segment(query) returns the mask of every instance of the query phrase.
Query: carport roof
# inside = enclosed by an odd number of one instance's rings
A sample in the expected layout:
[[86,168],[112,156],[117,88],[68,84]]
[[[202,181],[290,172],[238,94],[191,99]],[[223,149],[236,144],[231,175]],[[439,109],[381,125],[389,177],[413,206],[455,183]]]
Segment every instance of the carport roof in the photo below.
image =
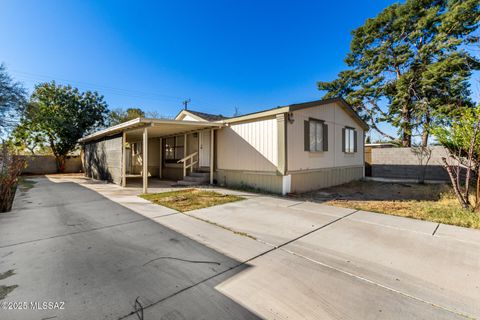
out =
[[145,118],[137,118],[96,132],[78,140],[79,143],[84,143],[90,141],[117,134],[127,131],[134,134],[142,131],[139,130],[146,127],[149,128],[149,136],[154,137],[162,137],[205,129],[210,128],[219,128],[224,125],[220,123],[194,121],[172,120]]

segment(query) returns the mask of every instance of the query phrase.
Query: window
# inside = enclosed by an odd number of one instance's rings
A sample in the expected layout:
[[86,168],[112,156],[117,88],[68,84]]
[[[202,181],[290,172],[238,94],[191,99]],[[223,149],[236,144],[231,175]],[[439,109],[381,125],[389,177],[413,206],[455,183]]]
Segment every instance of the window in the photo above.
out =
[[309,121],[310,125],[310,151],[323,151],[322,142],[322,136],[323,123],[319,121],[315,120],[311,120]]
[[176,162],[184,157],[184,136],[177,136],[175,137],[166,138],[165,140],[164,153],[165,158],[165,162],[170,163],[176,163]]
[[343,131],[344,152],[348,153],[352,153],[357,152],[356,142],[357,138],[357,134],[355,130],[351,128],[344,128]]
[[131,146],[132,152],[133,150],[133,155],[138,155],[142,154],[142,143],[140,142],[135,142],[137,143],[132,143]]
[[323,121],[314,119],[310,119],[304,123],[305,145],[305,151],[315,152],[324,151],[328,151],[328,127]]

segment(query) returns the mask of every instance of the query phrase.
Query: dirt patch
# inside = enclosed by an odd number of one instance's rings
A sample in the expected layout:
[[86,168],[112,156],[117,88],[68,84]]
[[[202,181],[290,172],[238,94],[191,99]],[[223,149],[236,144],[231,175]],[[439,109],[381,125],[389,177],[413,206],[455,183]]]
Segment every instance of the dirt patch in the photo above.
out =
[[399,216],[465,227],[480,229],[480,215],[470,211],[462,209],[448,185],[444,184],[427,184],[423,185],[417,184],[394,183],[367,181],[357,181],[300,195],[302,199],[315,202],[321,202],[328,205],[355,209]]
[[355,181],[343,185],[332,187],[313,192],[302,194],[301,197],[316,201],[347,200],[359,201],[384,200],[390,201],[405,200],[421,200],[436,201],[440,199],[444,193],[450,193],[450,188],[445,184],[428,184],[423,185],[417,184],[380,182],[368,181]]

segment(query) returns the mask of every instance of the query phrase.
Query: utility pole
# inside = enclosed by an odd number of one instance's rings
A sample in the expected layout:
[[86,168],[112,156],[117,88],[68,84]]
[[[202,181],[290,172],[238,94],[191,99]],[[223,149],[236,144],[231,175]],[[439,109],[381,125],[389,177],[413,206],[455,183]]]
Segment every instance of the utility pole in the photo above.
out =
[[182,102],[182,103],[184,106],[184,110],[187,110],[188,108],[188,103],[192,102],[191,101],[191,99],[188,99]]

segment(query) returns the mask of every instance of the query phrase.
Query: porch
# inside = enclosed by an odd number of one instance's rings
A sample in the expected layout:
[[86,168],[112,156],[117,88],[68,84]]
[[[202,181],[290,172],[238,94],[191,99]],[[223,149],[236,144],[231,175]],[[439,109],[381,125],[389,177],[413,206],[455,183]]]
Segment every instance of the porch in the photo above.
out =
[[141,125],[127,128],[122,131],[122,143],[121,186],[126,187],[142,187],[143,193],[148,193],[149,187],[158,188],[172,187],[176,180],[179,184],[187,179],[186,185],[192,184],[196,181],[213,183],[214,164],[215,136],[214,130],[220,128],[223,124],[197,121],[142,119]]
[[[148,177],[148,190],[151,192],[164,192],[173,190],[177,190],[177,188],[171,186],[175,184],[176,180],[161,179],[157,177]],[[138,189],[143,189],[143,177],[139,176],[127,175],[125,188]]]

